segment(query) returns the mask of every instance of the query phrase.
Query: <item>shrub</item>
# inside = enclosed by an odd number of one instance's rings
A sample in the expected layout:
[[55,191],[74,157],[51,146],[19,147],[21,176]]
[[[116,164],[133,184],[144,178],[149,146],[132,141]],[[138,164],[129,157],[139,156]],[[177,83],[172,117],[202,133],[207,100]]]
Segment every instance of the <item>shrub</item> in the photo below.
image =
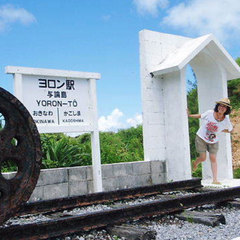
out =
[[233,171],[233,174],[234,178],[238,178],[239,180],[240,176],[240,168],[236,169]]

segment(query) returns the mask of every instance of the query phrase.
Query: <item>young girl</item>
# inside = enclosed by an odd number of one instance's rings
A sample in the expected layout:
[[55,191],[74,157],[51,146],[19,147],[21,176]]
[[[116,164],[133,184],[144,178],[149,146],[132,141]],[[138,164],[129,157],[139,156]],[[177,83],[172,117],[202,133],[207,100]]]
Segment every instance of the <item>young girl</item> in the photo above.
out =
[[200,156],[193,163],[193,170],[195,171],[200,163],[206,160],[206,151],[208,151],[210,159],[213,178],[213,184],[220,184],[217,178],[217,162],[216,155],[218,150],[219,132],[232,133],[233,127],[231,123],[228,115],[231,111],[230,101],[228,98],[224,98],[216,103],[214,110],[209,110],[202,114],[191,114],[187,111],[189,117],[196,118],[200,118],[203,120],[201,126],[197,132],[195,141],[195,145],[196,149]]

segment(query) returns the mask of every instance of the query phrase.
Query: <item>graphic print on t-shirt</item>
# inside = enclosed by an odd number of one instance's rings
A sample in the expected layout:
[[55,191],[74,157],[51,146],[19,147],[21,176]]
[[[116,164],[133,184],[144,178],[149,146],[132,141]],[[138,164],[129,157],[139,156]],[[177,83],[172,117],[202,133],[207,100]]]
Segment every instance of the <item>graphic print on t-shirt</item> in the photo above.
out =
[[217,123],[211,122],[209,121],[206,126],[206,130],[207,128],[205,139],[211,142],[214,142],[215,137],[216,139],[216,134],[215,134],[218,130],[218,128]]

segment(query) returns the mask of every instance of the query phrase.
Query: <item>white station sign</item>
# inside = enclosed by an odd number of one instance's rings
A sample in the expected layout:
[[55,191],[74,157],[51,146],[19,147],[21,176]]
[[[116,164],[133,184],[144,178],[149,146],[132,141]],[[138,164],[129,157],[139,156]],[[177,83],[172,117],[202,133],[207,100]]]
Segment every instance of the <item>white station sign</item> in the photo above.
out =
[[19,67],[7,66],[5,72],[14,74],[15,95],[21,100],[32,116],[38,128],[39,132],[43,133],[66,132],[90,132],[97,126],[96,91],[95,80],[100,78],[100,74],[96,73],[79,72],[71,71]]
[[90,118],[89,113],[90,103],[88,86],[89,84],[88,80],[84,79],[71,79],[58,77],[54,77],[32,76],[23,75],[23,91],[27,93],[23,95],[23,101],[25,105],[30,112],[35,122],[39,126],[66,126],[83,125],[90,124]]

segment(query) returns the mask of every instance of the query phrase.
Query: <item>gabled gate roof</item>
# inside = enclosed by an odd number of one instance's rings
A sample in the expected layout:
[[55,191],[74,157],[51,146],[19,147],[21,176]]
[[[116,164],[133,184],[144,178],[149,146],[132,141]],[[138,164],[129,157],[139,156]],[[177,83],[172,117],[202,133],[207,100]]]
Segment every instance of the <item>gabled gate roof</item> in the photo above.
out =
[[199,53],[206,48],[213,58],[226,69],[227,75],[227,80],[238,78],[240,78],[240,67],[214,36],[213,34],[209,34],[198,38],[191,39],[185,43],[179,48],[178,48],[173,52],[167,56],[165,60],[160,63],[159,65],[154,67],[151,72],[155,76],[156,76],[172,72],[181,70],[183,68]]

